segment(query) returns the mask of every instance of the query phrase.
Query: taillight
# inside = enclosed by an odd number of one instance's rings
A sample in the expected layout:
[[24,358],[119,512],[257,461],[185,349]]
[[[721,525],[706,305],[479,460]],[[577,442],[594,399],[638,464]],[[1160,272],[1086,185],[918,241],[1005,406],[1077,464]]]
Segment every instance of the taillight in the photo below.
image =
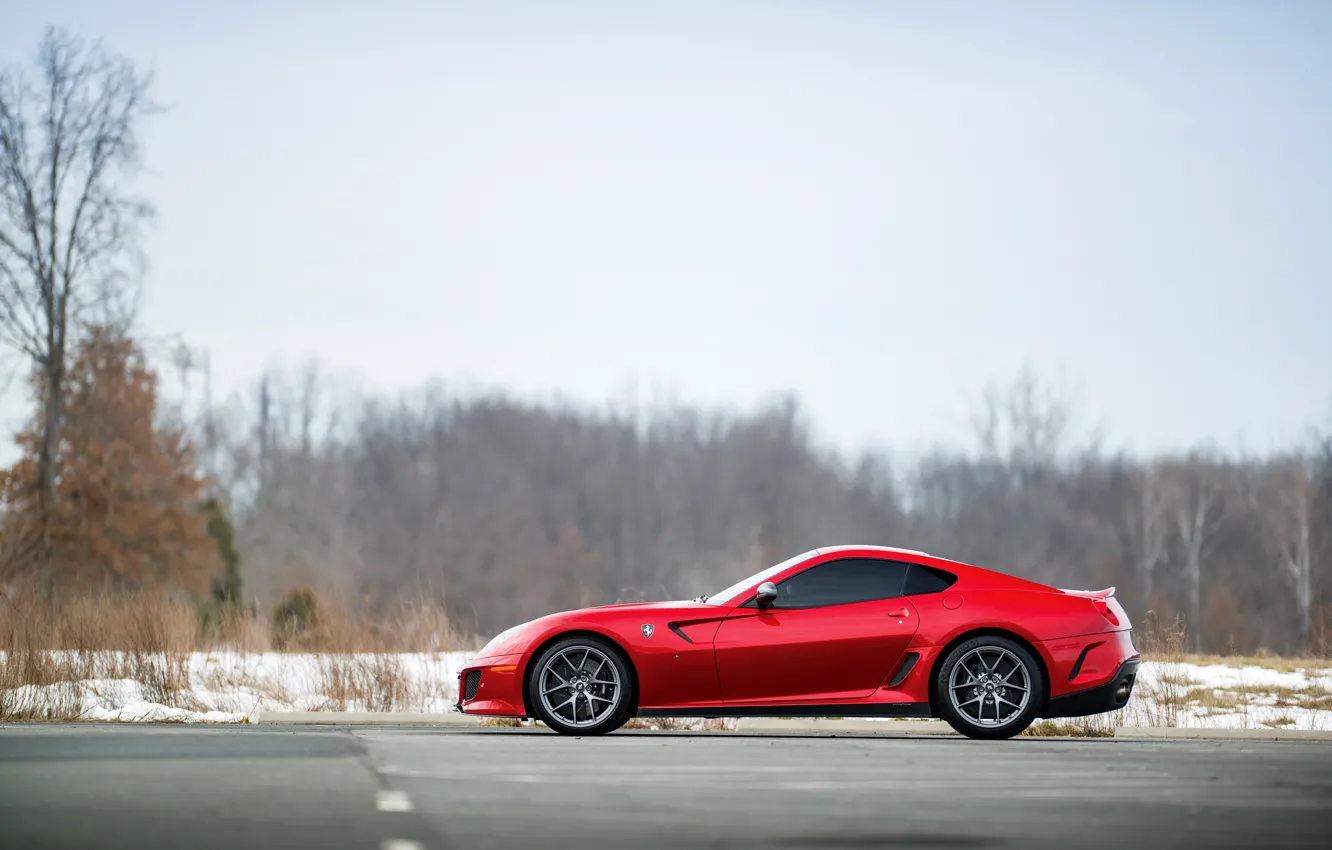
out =
[[1116,614],[1112,611],[1107,603],[1101,599],[1093,599],[1092,602],[1099,614],[1109,623],[1113,626],[1119,626],[1120,622]]

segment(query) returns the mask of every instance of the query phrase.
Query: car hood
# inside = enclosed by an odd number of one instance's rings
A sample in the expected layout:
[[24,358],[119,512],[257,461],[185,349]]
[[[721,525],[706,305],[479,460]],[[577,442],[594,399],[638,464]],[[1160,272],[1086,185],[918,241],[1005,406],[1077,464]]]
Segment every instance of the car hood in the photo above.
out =
[[653,602],[618,603],[591,607],[565,613],[575,614],[587,611],[602,611],[626,609],[651,610],[655,609],[668,610],[690,609],[698,607],[716,609],[721,607],[693,601],[661,601]]
[[703,616],[724,616],[725,607],[692,601],[618,603],[553,613],[515,626],[496,635],[475,657],[484,657],[529,652],[546,634],[566,628],[609,626],[620,612],[644,615],[659,613],[675,617],[688,617],[695,612]]

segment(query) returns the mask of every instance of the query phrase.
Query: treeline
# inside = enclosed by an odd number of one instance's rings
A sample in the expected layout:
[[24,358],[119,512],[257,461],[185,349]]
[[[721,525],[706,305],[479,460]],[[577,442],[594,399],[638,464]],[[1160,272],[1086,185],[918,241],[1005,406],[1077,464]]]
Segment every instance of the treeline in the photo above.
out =
[[992,390],[977,404],[975,442],[906,459],[871,453],[850,455],[824,447],[799,404],[787,396],[750,412],[709,411],[682,405],[575,407],[522,401],[499,394],[453,395],[436,388],[391,398],[351,398],[317,370],[264,376],[249,397],[194,412],[160,402],[159,376],[132,338],[97,326],[81,340],[66,376],[54,502],[45,519],[37,465],[43,383],[33,378],[34,423],[17,436],[24,455],[0,476],[0,586],[35,579],[59,598],[97,589],[176,591],[196,599],[206,616],[273,610],[306,592],[372,619],[420,602],[441,606],[459,631],[484,635],[552,610],[618,601],[691,597],[813,546],[856,541],[916,548],[1065,587],[1114,586],[1133,617],[1184,618],[1194,650],[1328,654],[1332,607],[1332,430],[1281,453],[1249,457],[1204,450],[1146,458],[1106,452],[1070,429],[1072,407],[1028,372]]
[[947,448],[895,464],[882,454],[845,455],[822,446],[800,404],[788,397],[747,413],[707,411],[685,406],[614,406],[599,410],[525,402],[498,394],[455,396],[437,389],[386,399],[330,401],[337,395],[316,369],[294,375],[271,374],[260,381],[251,401],[208,417],[206,458],[235,513],[250,591],[269,602],[291,586],[306,585],[373,607],[420,595],[443,600],[459,626],[485,634],[556,609],[626,600],[688,597],[720,588],[738,576],[814,546],[857,541],[916,548],[1065,587],[1114,586],[1133,616],[1184,617],[1195,648],[1208,651],[1326,651],[1332,546],[1332,433],[1280,454],[1248,458],[1205,450],[1147,458],[1105,452],[1069,429],[1074,410],[1029,371],[990,391],[977,405],[975,446]]

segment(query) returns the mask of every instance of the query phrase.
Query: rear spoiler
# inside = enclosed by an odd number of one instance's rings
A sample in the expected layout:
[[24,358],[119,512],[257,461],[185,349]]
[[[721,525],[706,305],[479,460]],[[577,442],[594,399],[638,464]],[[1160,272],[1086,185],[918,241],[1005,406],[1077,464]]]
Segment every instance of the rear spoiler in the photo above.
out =
[[1091,599],[1104,600],[1114,597],[1116,590],[1115,586],[1110,587],[1102,590],[1093,591],[1087,590],[1081,590],[1059,589],[1064,593]]

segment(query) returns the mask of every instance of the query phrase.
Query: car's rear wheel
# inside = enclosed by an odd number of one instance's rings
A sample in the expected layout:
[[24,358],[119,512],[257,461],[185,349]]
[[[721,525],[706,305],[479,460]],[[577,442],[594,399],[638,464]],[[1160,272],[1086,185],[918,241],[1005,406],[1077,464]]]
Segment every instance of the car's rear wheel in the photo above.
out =
[[936,685],[937,712],[958,732],[972,738],[995,739],[1009,738],[1025,730],[1035,718],[1043,701],[1045,685],[1041,668],[1029,650],[1017,641],[998,635],[986,635],[965,641],[950,652],[939,669]]
[[632,683],[628,664],[620,650],[605,640],[588,636],[574,636],[556,642],[541,653],[532,666],[528,683],[530,704],[534,713],[549,727],[563,734],[597,735],[613,731],[626,722],[632,709],[631,691]]

